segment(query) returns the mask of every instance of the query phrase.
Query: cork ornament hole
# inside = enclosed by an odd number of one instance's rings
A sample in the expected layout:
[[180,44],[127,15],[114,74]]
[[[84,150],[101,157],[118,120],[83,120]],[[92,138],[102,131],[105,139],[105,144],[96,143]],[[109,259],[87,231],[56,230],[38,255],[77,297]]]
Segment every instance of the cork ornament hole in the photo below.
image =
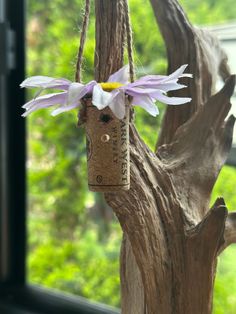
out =
[[105,143],[109,141],[110,140],[110,136],[107,134],[103,134],[101,137],[101,141]]
[[102,123],[107,123],[111,121],[112,119],[112,117],[108,114],[101,114],[100,119],[100,121],[104,122]]

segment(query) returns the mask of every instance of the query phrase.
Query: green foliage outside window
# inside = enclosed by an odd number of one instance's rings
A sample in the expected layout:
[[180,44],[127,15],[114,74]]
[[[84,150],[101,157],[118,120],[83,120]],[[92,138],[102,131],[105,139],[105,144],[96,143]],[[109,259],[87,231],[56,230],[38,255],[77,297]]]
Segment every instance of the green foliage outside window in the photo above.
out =
[[[47,110],[41,110],[28,118],[28,219],[29,248],[28,261],[28,278],[30,282],[72,293],[115,306],[119,306],[119,251],[122,234],[119,226],[111,210],[105,203],[101,195],[88,192],[87,185],[85,139],[84,130],[76,128],[77,118],[77,111],[71,112],[52,118]],[[78,27],[81,21],[82,0],[52,0],[28,1],[27,36],[27,75],[46,75],[56,77],[66,77],[73,80],[75,63],[79,39]],[[149,1],[139,0],[131,0],[130,3],[135,45],[135,62],[139,73],[165,73],[167,65],[163,41],[157,27]],[[236,283],[234,262],[236,253],[234,245],[220,257],[215,289],[214,314],[236,314]],[[203,1],[193,0],[182,0],[181,3],[185,8],[190,20],[197,25],[216,24],[236,18],[236,7],[233,0],[207,0]],[[218,196],[224,196],[229,208],[236,209],[236,197],[234,190],[236,179],[236,169],[225,166],[213,194],[213,200]],[[163,105],[160,117],[152,118],[142,110],[138,110],[135,123],[145,141],[154,149],[157,134],[164,108]],[[94,13],[92,13],[86,46],[83,76],[84,81],[90,80],[93,75],[94,37]]]

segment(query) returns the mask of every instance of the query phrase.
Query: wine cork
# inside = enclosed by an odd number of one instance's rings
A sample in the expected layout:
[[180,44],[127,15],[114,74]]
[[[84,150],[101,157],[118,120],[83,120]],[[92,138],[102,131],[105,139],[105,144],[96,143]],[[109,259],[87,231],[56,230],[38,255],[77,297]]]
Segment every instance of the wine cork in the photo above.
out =
[[99,191],[104,192],[124,190],[128,190],[130,187],[130,164],[129,141],[129,107],[128,100],[126,100],[126,113],[124,119],[120,120],[113,114],[111,110],[107,107],[102,110],[98,110],[95,106],[92,105],[91,100],[86,100],[86,123],[85,125],[87,141],[87,154],[88,176],[88,186],[91,191]]

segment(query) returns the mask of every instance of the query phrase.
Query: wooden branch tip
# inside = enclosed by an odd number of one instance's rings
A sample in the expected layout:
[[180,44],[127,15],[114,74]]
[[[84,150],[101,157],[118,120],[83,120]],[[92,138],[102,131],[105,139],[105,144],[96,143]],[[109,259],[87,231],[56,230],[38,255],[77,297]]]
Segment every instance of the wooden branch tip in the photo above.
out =
[[234,92],[236,80],[236,75],[231,75],[226,81],[224,86],[220,92],[227,96],[230,99],[232,96]]
[[220,248],[219,250],[219,254],[226,248],[230,245],[234,243],[236,243],[236,212],[230,212],[227,217],[225,225],[224,238],[224,242]]
[[236,119],[234,115],[230,115],[226,121],[224,126],[223,135],[223,139],[222,137],[223,142],[223,146],[226,147],[227,152],[231,149],[233,136],[233,131]]
[[[227,217],[228,213],[225,203],[223,198],[218,198],[212,207],[200,223],[196,226],[190,232],[190,237],[193,237],[211,240],[211,241],[216,243],[217,244],[222,236],[225,226],[225,221]],[[211,246],[213,246],[212,243]]]
[[212,208],[222,206],[226,206],[225,202],[223,197],[218,197],[215,202]]

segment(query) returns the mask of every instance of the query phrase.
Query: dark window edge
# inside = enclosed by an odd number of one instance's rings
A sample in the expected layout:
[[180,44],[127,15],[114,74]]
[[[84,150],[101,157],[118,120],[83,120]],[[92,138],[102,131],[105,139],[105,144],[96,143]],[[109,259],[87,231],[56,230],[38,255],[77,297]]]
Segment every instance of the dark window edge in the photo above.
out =
[[233,145],[230,151],[227,161],[226,160],[226,165],[234,166],[235,168],[236,164],[236,145]]
[[1,302],[0,305],[0,313],[3,314],[41,314],[38,312],[33,312],[26,309],[20,308],[17,306],[12,305],[4,302]]
[[81,314],[118,314],[121,312],[119,310],[110,306],[105,305],[98,303],[92,302],[82,297],[78,297],[68,294],[60,292],[54,291],[38,286],[30,285],[8,286],[4,285],[4,287],[0,287],[0,305],[3,304],[6,306],[18,307],[20,310],[24,309],[27,313],[54,314]]

